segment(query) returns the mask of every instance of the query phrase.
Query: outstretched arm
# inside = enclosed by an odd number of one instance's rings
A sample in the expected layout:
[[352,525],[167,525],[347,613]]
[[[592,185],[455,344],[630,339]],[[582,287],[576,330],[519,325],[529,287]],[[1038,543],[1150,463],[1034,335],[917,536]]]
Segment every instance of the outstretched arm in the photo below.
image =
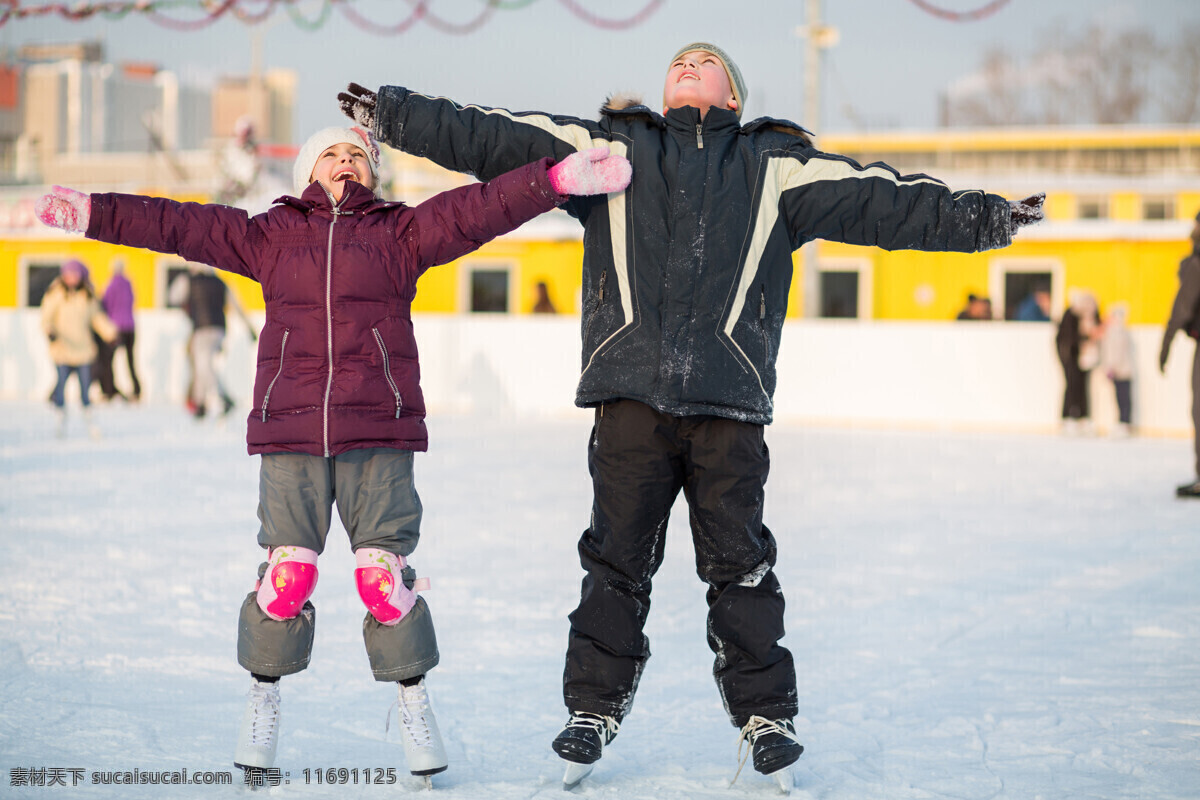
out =
[[427,158],[448,169],[471,174],[486,181],[543,157],[560,160],[576,151],[607,144],[611,137],[597,122],[533,112],[516,112],[474,105],[460,106],[445,98],[423,95],[398,86],[384,86],[376,93],[351,83],[347,91],[338,95],[339,104],[344,113],[359,124],[371,127],[377,139],[405,152]]
[[570,195],[589,195],[623,191],[631,180],[631,166],[624,157],[610,155],[606,148],[593,148],[567,157],[557,164],[543,159],[505,174],[489,182],[461,187],[438,195],[414,208],[414,224],[404,232],[416,250],[421,273],[430,266],[446,263],[474,250],[483,244],[566,201]]
[[187,260],[207,264],[256,279],[257,265],[255,257],[256,230],[245,211],[226,206],[181,203],[163,198],[116,194],[87,194],[56,186],[35,203],[35,212],[45,224],[72,232],[84,232],[88,238],[179,255]]
[[772,160],[769,169],[782,198],[781,207],[796,246],[814,238],[880,247],[887,250],[908,249],[931,251],[974,252],[1008,246],[1017,227],[1040,218],[1040,202],[1034,204],[1035,197],[1020,204],[1020,221],[1016,220],[1014,206],[1003,197],[978,191],[951,191],[944,183],[924,175],[903,176],[882,163],[861,166],[850,158],[813,151]]

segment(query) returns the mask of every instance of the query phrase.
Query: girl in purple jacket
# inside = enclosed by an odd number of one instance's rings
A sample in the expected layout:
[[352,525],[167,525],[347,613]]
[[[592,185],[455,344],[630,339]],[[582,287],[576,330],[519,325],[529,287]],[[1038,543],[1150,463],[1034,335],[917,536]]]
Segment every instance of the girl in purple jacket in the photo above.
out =
[[419,276],[430,267],[452,261],[576,195],[623,191],[630,178],[629,162],[602,149],[575,153],[557,164],[545,158],[483,183],[450,190],[412,208],[377,196],[379,151],[371,135],[359,128],[334,128],[319,130],[301,148],[293,170],[296,197],[282,196],[268,212],[252,217],[237,208],[118,194],[84,194],[56,186],[36,207],[42,222],[99,240],[174,254],[251,278],[262,285],[267,320],[259,338],[253,409],[248,420],[248,452],[261,455],[258,542],[267,552],[256,585],[240,607],[237,660],[251,673],[251,688],[236,747],[235,764],[245,770],[246,781],[262,782],[274,764],[280,711],[279,677],[302,671],[309,663],[316,614],[311,600],[335,502],[357,560],[356,585],[367,610],[363,635],[375,680],[398,682],[404,750],[410,772],[426,778],[447,768],[446,756],[423,677],[440,660],[428,605],[415,592],[428,586],[406,562],[418,543],[422,506],[413,482],[413,452],[428,449],[417,351],[410,311]]

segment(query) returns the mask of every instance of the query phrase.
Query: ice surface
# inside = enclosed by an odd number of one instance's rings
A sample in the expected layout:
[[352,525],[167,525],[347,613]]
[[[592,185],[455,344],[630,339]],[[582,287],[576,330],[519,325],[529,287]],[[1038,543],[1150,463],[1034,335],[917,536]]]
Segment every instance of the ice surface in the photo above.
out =
[[[773,461],[766,518],[780,545],[778,572],[788,600],[786,639],[801,678],[798,732],[807,749],[796,768],[796,798],[1196,798],[1200,790],[1200,502],[1174,500],[1172,487],[1190,477],[1190,442],[1178,439],[1085,439],[772,426],[767,433]],[[257,459],[246,456],[241,422],[196,424],[175,407],[105,407],[95,413],[105,438],[92,442],[76,416],[65,439],[54,439],[52,413],[42,405],[0,403],[0,750],[0,797],[246,797],[243,788],[90,785],[91,772],[232,770],[232,746],[249,679],[235,661],[235,618],[257,567]],[[429,593],[443,659],[428,681],[452,765],[435,779],[435,797],[480,800],[561,796],[561,765],[548,744],[566,718],[560,695],[563,649],[581,575],[574,546],[591,509],[584,450],[591,418],[585,412],[552,421],[440,416],[430,418],[431,451],[418,456],[416,482],[425,506],[424,538],[411,563],[434,582]],[[632,712],[599,766],[575,793],[592,798],[677,800],[777,796],[771,781],[747,769],[733,787],[737,736],[720,707],[705,641],[704,587],[695,576],[684,507],[679,504],[668,528],[667,560],[657,579],[648,629],[653,653]],[[283,729],[278,762],[291,781],[259,797],[396,797],[422,789],[405,771],[396,729],[384,734],[394,687],[372,681],[361,641],[362,609],[352,582],[354,563],[336,516],[316,593],[317,629],[312,666],[282,683]],[[398,768],[399,786],[318,785],[305,768]],[[82,768],[84,785],[39,789],[11,786],[14,768]]]

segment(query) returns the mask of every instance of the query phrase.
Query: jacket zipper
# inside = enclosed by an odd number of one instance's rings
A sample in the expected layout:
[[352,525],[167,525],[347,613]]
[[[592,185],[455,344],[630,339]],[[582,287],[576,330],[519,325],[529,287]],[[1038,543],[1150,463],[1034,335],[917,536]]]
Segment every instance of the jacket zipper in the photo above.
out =
[[334,230],[338,217],[343,214],[335,203],[331,209],[332,215],[327,242],[326,303],[327,341],[327,382],[323,406],[323,436],[324,454],[326,458],[330,457],[329,428],[329,405],[332,388],[334,370],[333,357],[332,324],[332,251]]
[[265,391],[261,412],[262,421],[265,423],[268,417],[268,411],[269,399],[275,385],[282,373],[286,346],[290,332],[290,328],[284,330],[280,350],[280,363],[276,374],[273,378]]
[[702,125],[698,123],[695,127],[697,144],[698,149],[704,149],[704,143],[702,133]]
[[765,286],[760,286],[760,305],[759,314],[760,330],[762,338],[764,356],[764,363],[769,362],[770,358],[768,351],[768,337],[765,322],[766,314],[765,291]]
[[395,418],[399,419],[401,414],[402,404],[402,397],[397,385],[390,373],[390,363],[384,341],[377,327],[373,327],[372,329],[383,359],[383,364],[385,377],[392,391],[395,401]]
[[599,434],[600,426],[603,420],[604,410],[604,403],[600,403],[598,415],[594,428],[594,434],[592,444],[594,448],[599,446]]

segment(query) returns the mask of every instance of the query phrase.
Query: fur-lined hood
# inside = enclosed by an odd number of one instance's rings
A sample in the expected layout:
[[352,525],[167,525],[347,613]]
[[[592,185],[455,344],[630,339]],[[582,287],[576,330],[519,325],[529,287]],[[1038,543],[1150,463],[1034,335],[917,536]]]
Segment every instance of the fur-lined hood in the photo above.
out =
[[[601,115],[618,115],[625,116],[643,114],[649,117],[661,119],[661,115],[646,106],[640,96],[630,93],[616,93],[606,98],[600,109]],[[771,130],[800,138],[806,146],[813,146],[813,134],[806,129],[792,122],[768,117],[761,117],[741,126],[744,132],[763,130]]]

